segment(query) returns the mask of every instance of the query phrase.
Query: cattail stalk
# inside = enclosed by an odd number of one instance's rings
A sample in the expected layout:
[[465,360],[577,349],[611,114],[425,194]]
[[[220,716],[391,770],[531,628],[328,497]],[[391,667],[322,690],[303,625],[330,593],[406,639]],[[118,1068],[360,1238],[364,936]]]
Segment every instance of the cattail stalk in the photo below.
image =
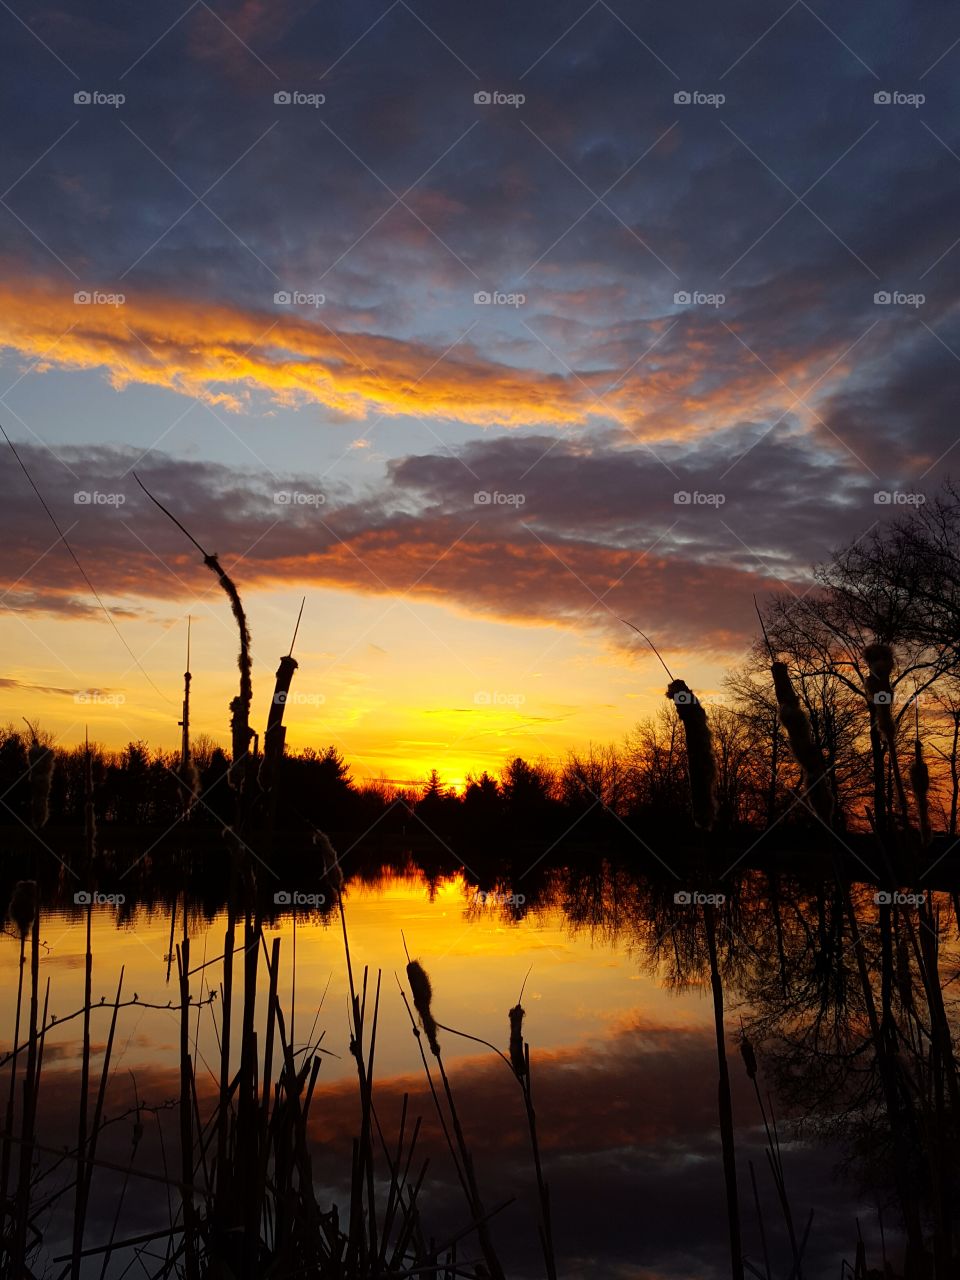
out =
[[205,566],[215,574],[228,599],[237,625],[239,637],[238,667],[240,672],[239,693],[230,703],[231,720],[232,758],[227,777],[230,785],[242,793],[248,769],[247,756],[253,734],[249,722],[252,699],[252,665],[250,632],[243,604],[235,583],[222,567],[217,556],[206,552],[184,525],[153,496],[134,472],[134,478],[153,503],[180,529],[200,552]]
[[891,682],[895,659],[892,648],[887,644],[875,643],[864,648],[862,657],[869,667],[864,679],[872,731],[887,747],[899,807],[904,828],[909,830],[909,811],[898,757],[896,726],[893,714],[893,690]]
[[[86,935],[81,1076],[77,1136],[78,1170],[75,1198],[71,1268],[71,1280],[80,1280],[85,1218],[85,1193],[87,1182],[86,1152],[91,1048],[90,1029],[92,991],[92,896],[88,891],[86,909]],[[84,763],[85,863],[85,874],[88,885],[92,882],[95,847],[95,817],[94,810],[91,753],[87,742]]]
[[[758,1077],[758,1064],[753,1046],[746,1035],[742,1033],[740,1049],[748,1077],[753,1085],[766,1134],[768,1162],[772,1173],[787,1231],[793,1258],[793,1276],[798,1280],[802,1280],[801,1259],[792,1212],[786,1188],[785,1176],[775,1117],[772,1130],[760,1091]],[[752,1161],[750,1178],[754,1178]],[[754,1196],[756,1189],[754,1180]]]
[[0,1162],[0,1205],[6,1205],[9,1179],[18,1059],[20,1049],[19,1038],[22,1004],[26,937],[31,931],[37,903],[37,886],[35,881],[21,881],[15,885],[7,914],[17,927],[20,943],[18,981],[11,1072]]
[[52,748],[40,741],[32,725],[27,722],[31,732],[32,738],[28,753],[29,775],[31,798],[31,824],[35,832],[41,830],[49,820],[50,813],[49,806],[53,772],[55,760]]
[[441,1051],[437,1035],[437,1024],[431,1011],[432,989],[428,975],[418,961],[413,960],[407,964],[407,975],[414,1003],[431,1050],[439,1058]]
[[30,1003],[27,1062],[23,1087],[23,1109],[21,1119],[21,1140],[17,1196],[17,1206],[13,1252],[14,1266],[25,1268],[26,1245],[37,1097],[39,1086],[38,1050],[40,1041],[38,1024],[39,1000],[40,906],[37,898],[31,928]]
[[711,976],[718,1064],[718,1108],[728,1219],[728,1229],[732,1280],[744,1280],[744,1274],[737,1179],[731,1090],[725,1043],[723,989],[719,967],[716,937],[715,908],[711,905],[705,905],[703,910]]
[[928,845],[932,837],[929,808],[929,797],[930,779],[929,770],[924,759],[921,739],[917,737],[914,743],[914,758],[909,771],[910,780],[917,808],[921,840],[924,845]]
[[[478,1239],[485,1261],[493,1280],[505,1280],[503,1269],[495,1252],[486,1224],[486,1218],[470,1154],[468,1149],[448,1077],[444,1065],[437,1033],[438,1025],[432,1013],[432,988],[427,974],[418,961],[410,960],[407,966],[407,974],[416,1009],[436,1062],[444,1089],[452,1125],[460,1155],[460,1165],[465,1189],[478,1234]],[[434,1099],[440,1114],[439,1100],[434,1092]],[[428,1077],[433,1082],[423,1054]]]
[[716,819],[717,809],[716,783],[717,773],[711,733],[703,706],[682,679],[674,679],[667,687],[666,696],[674,703],[678,716],[684,728],[689,782],[693,815],[696,826],[706,830],[711,829]]
[[808,717],[793,687],[786,663],[774,660],[771,664],[771,673],[778,704],[780,721],[786,731],[789,743],[802,773],[803,797],[819,819],[828,827],[832,824],[834,812],[834,799],[822,753],[815,742]]

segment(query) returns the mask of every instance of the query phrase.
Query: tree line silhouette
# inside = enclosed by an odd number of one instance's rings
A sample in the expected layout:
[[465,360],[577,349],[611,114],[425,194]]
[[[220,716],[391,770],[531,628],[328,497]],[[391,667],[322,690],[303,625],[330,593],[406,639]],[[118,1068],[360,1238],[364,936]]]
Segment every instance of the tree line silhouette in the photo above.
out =
[[[931,776],[930,807],[934,829],[956,836],[960,793],[960,492],[949,482],[938,498],[837,551],[814,571],[814,586],[804,593],[790,589],[765,601],[760,616],[763,635],[713,695],[702,692],[716,751],[717,831],[746,834],[777,827],[784,833],[811,825],[800,769],[789,748],[768,671],[771,655],[785,663],[825,766],[839,830],[886,829],[894,817],[897,776],[921,744]],[[553,839],[574,828],[582,839],[625,826],[653,833],[691,830],[683,730],[667,699],[659,710],[639,722],[620,744],[589,744],[559,760],[510,758],[496,771],[471,775],[459,793],[445,783],[441,766],[413,786],[382,779],[357,780],[336,746],[285,753],[276,768],[277,826],[287,830],[321,828],[359,836],[373,828],[398,837]],[[232,816],[231,754],[210,737],[199,735],[190,747],[199,787],[186,802],[176,754],[133,741],[116,753],[97,746],[65,748],[39,733],[56,758],[50,801],[50,828],[82,825],[85,770],[89,751],[97,821],[101,826],[131,829],[188,822],[197,830],[227,826]],[[11,724],[0,731],[0,823],[14,827],[28,823],[30,734]],[[878,644],[891,649],[890,694],[877,693],[865,653]],[[892,734],[880,731],[884,714],[892,718]]]

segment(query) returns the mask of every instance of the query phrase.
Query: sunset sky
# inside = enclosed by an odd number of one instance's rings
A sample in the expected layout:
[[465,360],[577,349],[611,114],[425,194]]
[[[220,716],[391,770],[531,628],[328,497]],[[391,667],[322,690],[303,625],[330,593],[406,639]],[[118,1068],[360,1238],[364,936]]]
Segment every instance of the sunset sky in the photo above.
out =
[[235,629],[225,599],[193,548],[140,494],[133,471],[234,574],[254,633],[256,723],[263,725],[275,668],[306,594],[287,744],[340,747],[358,778],[420,779],[435,765],[451,784],[514,755],[559,757],[572,745],[619,738],[662,697],[663,672],[620,617],[652,634],[675,672],[709,695],[753,641],[753,594],[807,590],[811,564],[935,488],[957,463],[960,374],[960,15],[945,4],[828,7],[821,2],[645,5],[635,0],[463,6],[420,0],[335,5],[257,0],[165,0],[150,6],[41,2],[0,6],[9,70],[0,83],[5,139],[0,166],[0,420],[106,608],[93,595],[6,443],[2,441],[0,720],[35,719],[65,742],[176,744],[188,613],[193,619],[194,729],[227,741],[228,702],[236,688]]

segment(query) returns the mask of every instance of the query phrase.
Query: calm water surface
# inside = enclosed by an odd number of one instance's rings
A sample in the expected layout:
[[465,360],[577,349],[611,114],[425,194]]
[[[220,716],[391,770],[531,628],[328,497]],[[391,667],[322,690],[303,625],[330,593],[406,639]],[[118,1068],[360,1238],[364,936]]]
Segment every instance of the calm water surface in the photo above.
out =
[[[717,1057],[710,986],[678,975],[676,953],[650,957],[662,930],[635,912],[629,892],[604,882],[586,895],[547,892],[535,906],[481,902],[460,874],[433,881],[414,871],[347,884],[345,902],[354,973],[382,974],[375,1068],[378,1114],[386,1132],[393,1131],[404,1091],[425,1121],[421,1153],[431,1161],[423,1198],[425,1220],[439,1238],[465,1224],[465,1212],[437,1129],[415,1039],[397,985],[405,980],[405,944],[431,975],[437,1020],[507,1049],[508,1014],[524,983],[525,1032],[531,1046],[534,1090],[563,1276],[705,1278],[729,1275],[717,1115]],[[113,1000],[123,967],[123,996],[138,1003],[120,1010],[100,1157],[125,1167],[131,1159],[134,1104],[149,1105],[132,1167],[162,1173],[173,1148],[179,1087],[179,1010],[146,1007],[179,1003],[175,959],[170,967],[171,909],[93,910],[93,999]],[[339,914],[289,911],[265,929],[267,946],[281,938],[281,992],[291,1038],[297,1049],[320,1037],[326,1051],[312,1110],[316,1177],[324,1196],[342,1199],[357,1115],[355,1063],[349,1051],[348,991]],[[535,1189],[518,1089],[502,1062],[480,1044],[440,1031],[446,1061],[487,1205],[514,1198],[496,1220],[496,1237],[512,1277],[542,1276],[536,1234]],[[877,1203],[832,1174],[842,1152],[819,1143],[794,1141],[785,1122],[781,1137],[790,1193],[802,1225],[814,1209],[805,1276],[836,1276],[855,1246],[857,1218],[868,1241],[877,1237]],[[735,1044],[743,1000],[731,982],[726,1011],[746,1249],[763,1269],[748,1168],[754,1164],[775,1274],[787,1274],[784,1234],[768,1172],[759,1110]],[[38,1139],[53,1149],[71,1142],[79,1090],[80,1020],[75,1017],[47,1036]],[[82,911],[44,913],[41,988],[50,981],[50,1012],[61,1019],[82,1006],[86,926]],[[168,1222],[164,1186],[105,1170],[97,1174],[88,1242],[108,1239],[119,1196],[124,1195],[119,1240]],[[202,1002],[192,1017],[191,1039],[202,1103],[216,1087],[222,994],[203,1004],[222,970],[214,963],[194,974],[192,991]],[[187,902],[192,969],[222,955],[225,917],[207,919]],[[60,1271],[67,1221],[54,1206],[44,1216],[40,1274]],[[9,934],[3,941],[2,1027],[13,1028],[19,945]],[[111,1010],[94,1012],[94,1081],[98,1081]],[[134,1259],[129,1249],[113,1258],[106,1274],[118,1277]],[[175,938],[183,935],[183,900],[176,903]],[[67,1170],[53,1171],[51,1187],[69,1180]],[[101,1275],[98,1257],[83,1274]]]

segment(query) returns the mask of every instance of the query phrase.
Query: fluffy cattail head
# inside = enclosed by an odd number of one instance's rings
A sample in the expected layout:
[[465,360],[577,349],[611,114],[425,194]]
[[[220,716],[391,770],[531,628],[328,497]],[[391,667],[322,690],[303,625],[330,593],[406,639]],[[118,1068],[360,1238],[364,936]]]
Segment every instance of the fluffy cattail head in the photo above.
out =
[[89,866],[95,854],[97,830],[95,808],[93,798],[93,776],[91,752],[88,747],[85,753],[84,766],[84,839],[85,855]]
[[914,744],[914,759],[910,767],[909,776],[917,807],[921,838],[924,844],[928,843],[931,837],[928,796],[930,784],[929,770],[923,756],[922,741],[917,737]]
[[40,742],[35,733],[28,754],[31,795],[31,819],[34,830],[39,831],[49,821],[49,804],[54,764],[53,749]]
[[185,811],[190,811],[200,796],[201,786],[200,774],[192,759],[188,759],[179,765],[177,775],[183,790],[182,799],[183,806]]
[[716,791],[716,764],[713,752],[712,737],[704,708],[683,680],[671,680],[665,694],[674,704],[684,730],[692,808],[695,824],[704,829],[711,828],[716,817],[717,804]]
[[801,768],[805,795],[815,812],[826,825],[830,825],[833,815],[833,797],[821,752],[814,739],[808,717],[792,684],[786,664],[775,660],[771,665],[771,673],[777,698],[780,721],[786,731],[792,752]]
[[338,856],[328,837],[324,832],[318,830],[314,832],[313,840],[314,844],[320,851],[322,862],[324,878],[338,894],[342,892],[344,885],[344,879]]
[[790,679],[787,664],[781,661],[774,661],[771,666],[771,672],[778,704],[782,717],[783,707],[795,705],[799,707],[800,703]]
[[88,859],[92,859],[95,853],[96,847],[97,825],[96,820],[95,807],[92,799],[87,799],[84,804],[84,822],[85,852]]
[[895,723],[892,712],[893,694],[890,678],[894,667],[894,655],[890,645],[875,643],[865,647],[862,656],[868,667],[868,673],[864,678],[871,718],[889,743],[891,750],[895,750]]
[[525,1011],[519,1003],[508,1011],[510,1030],[509,1048],[511,1064],[518,1078],[524,1076],[526,1072],[526,1060],[523,1043],[522,1027]]
[[879,679],[888,681],[894,669],[894,656],[893,651],[889,645],[880,643],[875,643],[865,647],[862,655],[872,674]]
[[432,1052],[439,1057],[440,1048],[437,1036],[437,1025],[431,1011],[432,989],[428,975],[418,961],[410,961],[407,966],[407,974],[415,1006]]
[[752,1044],[744,1034],[740,1042],[740,1051],[748,1074],[748,1078],[752,1080],[756,1078],[758,1069],[757,1059]]
[[35,918],[37,906],[37,883],[32,880],[20,880],[14,887],[8,909],[8,915],[18,929],[21,939],[25,938]]

